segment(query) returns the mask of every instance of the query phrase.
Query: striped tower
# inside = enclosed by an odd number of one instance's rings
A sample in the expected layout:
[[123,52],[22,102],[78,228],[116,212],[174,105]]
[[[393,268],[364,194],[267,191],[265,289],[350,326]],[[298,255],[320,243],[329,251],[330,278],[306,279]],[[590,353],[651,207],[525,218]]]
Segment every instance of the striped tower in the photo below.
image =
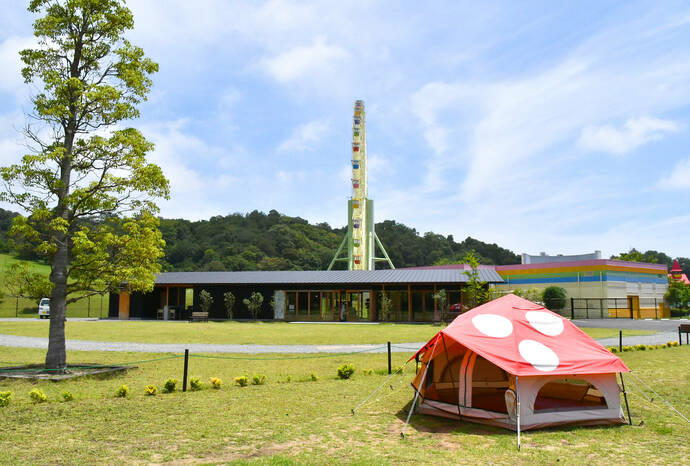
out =
[[[328,269],[330,270],[337,261],[347,261],[348,270],[374,270],[376,261],[385,261],[389,264],[390,268],[394,267],[374,230],[374,202],[368,198],[367,183],[367,154],[365,109],[363,101],[357,100],[354,105],[352,135],[352,179],[352,196],[348,201],[348,229],[347,234],[337,251]],[[374,245],[378,245],[384,257],[375,257],[376,249]],[[347,244],[347,257],[340,257],[345,248]]]

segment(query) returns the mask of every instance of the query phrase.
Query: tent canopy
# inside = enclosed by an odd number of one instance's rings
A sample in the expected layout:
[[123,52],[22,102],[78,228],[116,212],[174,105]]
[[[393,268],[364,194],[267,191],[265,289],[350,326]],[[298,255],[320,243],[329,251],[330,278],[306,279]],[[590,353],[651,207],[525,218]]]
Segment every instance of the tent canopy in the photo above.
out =
[[605,374],[630,371],[622,361],[566,319],[531,301],[509,294],[473,309],[459,316],[448,326],[432,338],[417,354],[424,353],[435,346],[452,340],[464,346],[512,375],[523,376],[550,375]]

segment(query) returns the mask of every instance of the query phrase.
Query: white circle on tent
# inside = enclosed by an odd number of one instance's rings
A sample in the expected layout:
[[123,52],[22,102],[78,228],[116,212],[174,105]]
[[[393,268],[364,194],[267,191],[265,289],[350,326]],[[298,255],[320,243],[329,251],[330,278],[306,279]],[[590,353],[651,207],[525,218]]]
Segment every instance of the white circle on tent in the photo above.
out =
[[503,338],[509,336],[513,331],[513,326],[509,319],[499,315],[493,314],[480,314],[473,317],[472,322],[476,329],[483,334],[490,337],[499,338]]
[[552,371],[557,368],[560,362],[558,357],[555,352],[543,344],[533,340],[524,340],[520,342],[518,347],[520,355],[536,369],[543,372],[547,372]]
[[550,313],[541,311],[530,311],[526,313],[526,317],[532,327],[541,333],[548,336],[556,336],[561,334],[564,329],[563,319]]

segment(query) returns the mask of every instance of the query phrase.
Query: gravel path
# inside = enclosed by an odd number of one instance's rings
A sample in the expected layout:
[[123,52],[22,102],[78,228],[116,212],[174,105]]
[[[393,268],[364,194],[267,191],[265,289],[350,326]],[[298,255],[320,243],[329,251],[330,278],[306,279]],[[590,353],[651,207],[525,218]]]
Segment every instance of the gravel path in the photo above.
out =
[[[157,353],[180,353],[187,349],[196,353],[242,353],[247,354],[270,353],[349,353],[364,352],[379,353],[387,351],[386,345],[363,344],[357,345],[253,345],[213,344],[160,344],[125,342],[106,342],[83,340],[66,340],[67,350],[90,351],[107,351]],[[0,346],[47,349],[48,343],[47,338],[4,335],[0,335]],[[678,340],[678,332],[662,332],[651,335],[639,336],[626,336],[624,331],[623,340],[623,345],[649,344],[659,344]],[[413,352],[420,348],[425,342],[392,344],[392,352]],[[604,346],[618,346],[618,337],[596,340]]]
[[[190,352],[203,353],[243,353],[247,354],[266,353],[322,353],[387,352],[386,345],[363,344],[359,345],[255,345],[221,344],[160,344],[125,342],[106,342],[83,340],[66,340],[67,350],[91,351],[109,351],[159,353],[180,353],[189,348]],[[0,346],[47,349],[48,345],[48,338],[5,335],[0,335]],[[392,352],[411,352],[421,347],[425,342],[392,345]]]

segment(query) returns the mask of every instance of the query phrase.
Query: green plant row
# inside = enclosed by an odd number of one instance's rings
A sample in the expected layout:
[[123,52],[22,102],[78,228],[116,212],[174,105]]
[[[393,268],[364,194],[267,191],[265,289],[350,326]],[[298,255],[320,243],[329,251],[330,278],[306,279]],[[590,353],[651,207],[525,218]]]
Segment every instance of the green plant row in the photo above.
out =
[[[43,403],[48,401],[48,396],[41,390],[37,388],[33,388],[28,394],[29,399],[35,404]],[[0,407],[5,407],[9,405],[11,400],[14,396],[13,392],[9,391],[2,391],[0,394]],[[73,401],[74,397],[72,393],[68,391],[63,391],[60,396],[62,402],[68,402]]]
[[[678,341],[670,341],[665,344],[649,345],[641,344],[629,346],[622,346],[622,352],[639,351],[645,351],[649,350],[662,349],[679,346]],[[613,346],[607,348],[610,352],[615,353],[619,353],[620,351],[618,347]]]
[[[266,374],[253,374],[252,376],[246,375],[234,378],[234,386],[245,387],[249,385],[265,385],[268,381]],[[345,380],[351,378],[356,371],[354,364],[346,363],[337,368],[337,378]],[[28,392],[29,397],[34,404],[43,403],[49,401],[47,395],[37,387]],[[170,377],[164,382],[162,390],[165,394],[176,392],[178,380]],[[115,392],[114,397],[119,398],[128,398],[132,392],[127,384],[122,384]],[[2,391],[0,395],[0,407],[7,407],[14,395],[11,391]],[[190,386],[190,391],[197,391],[202,389],[203,385],[200,378],[196,377],[189,378]],[[144,386],[144,395],[149,396],[155,396],[159,393],[156,385],[151,384]],[[209,380],[210,387],[214,389],[222,389],[222,379],[212,376]],[[363,369],[362,373],[367,376],[376,375],[387,375],[387,370]],[[321,378],[313,372],[298,381],[306,382],[317,382]],[[63,391],[60,396],[63,403],[75,400],[73,394],[68,391]],[[292,383],[292,376],[288,375],[284,380],[277,380],[277,383]]]

